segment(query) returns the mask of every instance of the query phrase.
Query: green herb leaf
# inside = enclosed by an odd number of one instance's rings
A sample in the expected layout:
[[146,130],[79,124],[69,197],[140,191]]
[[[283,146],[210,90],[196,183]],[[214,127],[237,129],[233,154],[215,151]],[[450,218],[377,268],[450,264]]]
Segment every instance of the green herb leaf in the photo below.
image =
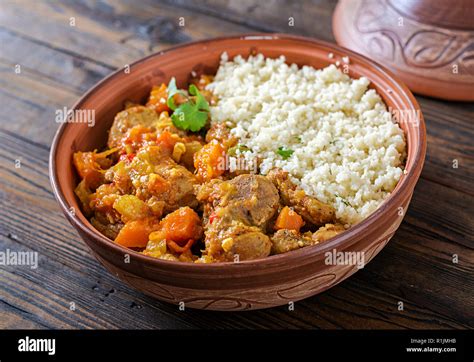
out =
[[174,109],[174,111],[171,117],[174,125],[178,128],[185,130],[189,130],[193,132],[196,132],[203,128],[207,122],[209,110],[209,105],[206,100],[194,85],[189,86],[189,93],[196,98],[194,100],[189,98],[187,102]]
[[294,151],[290,149],[286,149],[283,147],[279,147],[277,151],[277,155],[278,154],[283,157],[282,158],[286,160],[287,159],[294,153]]
[[192,96],[196,96],[196,98],[195,102],[198,109],[202,110],[209,111],[209,105],[207,101],[203,95],[199,92],[197,87],[193,84],[192,83],[189,87],[189,92]]
[[175,104],[173,99],[174,95],[179,94],[183,94],[181,95],[186,96],[186,94],[181,90],[177,88],[175,79],[173,76],[170,81],[167,88],[168,95],[167,104],[170,109],[174,111],[177,108]]

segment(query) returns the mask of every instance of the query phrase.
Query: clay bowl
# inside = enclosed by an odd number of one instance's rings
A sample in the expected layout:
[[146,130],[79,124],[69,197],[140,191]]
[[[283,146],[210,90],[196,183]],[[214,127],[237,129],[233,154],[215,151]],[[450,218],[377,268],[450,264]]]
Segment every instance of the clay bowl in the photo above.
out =
[[[52,144],[50,159],[50,174],[53,190],[65,215],[101,263],[119,278],[140,291],[167,302],[178,304],[182,302],[188,308],[234,311],[265,308],[294,302],[319,293],[337,284],[357,271],[357,265],[325,265],[325,252],[351,251],[364,252],[366,262],[370,261],[387,243],[401,223],[423,166],[426,148],[426,136],[424,122],[417,102],[408,89],[387,70],[362,56],[335,45],[302,37],[279,34],[251,34],[206,40],[183,45],[147,57],[132,64],[129,73],[119,70],[103,80],[87,93],[74,105],[73,109],[95,109],[96,126],[90,127],[85,123],[63,123],[59,128]],[[367,76],[388,106],[396,110],[412,110],[400,123],[406,135],[408,147],[406,171],[395,190],[380,208],[365,220],[339,236],[319,245],[258,260],[217,264],[194,264],[165,261],[151,258],[118,245],[95,230],[81,212],[73,191],[78,180],[72,164],[72,156],[75,151],[99,149],[105,145],[108,130],[116,113],[122,110],[126,100],[144,101],[152,85],[167,82],[173,75],[180,86],[184,86],[192,70],[216,72],[220,56],[225,50],[230,57],[240,54],[245,56],[258,51],[269,57],[286,56],[288,62],[320,68],[340,60],[344,55],[350,58],[349,74],[353,77]]]

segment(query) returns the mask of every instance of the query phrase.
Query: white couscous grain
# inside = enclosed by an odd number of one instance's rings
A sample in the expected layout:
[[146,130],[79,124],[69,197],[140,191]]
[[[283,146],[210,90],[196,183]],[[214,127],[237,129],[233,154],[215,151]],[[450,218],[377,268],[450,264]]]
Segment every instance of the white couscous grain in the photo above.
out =
[[[337,216],[343,223],[356,224],[377,209],[395,187],[402,174],[406,147],[403,131],[391,118],[384,103],[375,90],[368,88],[370,81],[366,78],[352,79],[332,65],[320,70],[307,66],[287,65],[283,56],[276,59],[266,58],[260,54],[245,59],[239,56],[230,61],[224,52],[221,63],[213,82],[207,86],[219,99],[216,105],[211,107],[211,122],[224,122],[231,126],[233,135],[252,151],[242,153],[250,161],[257,158],[261,159],[260,172],[265,175],[273,167],[279,167],[289,172],[294,182],[304,189],[306,193],[334,206]],[[293,151],[289,157],[284,158],[277,152],[279,147]]]

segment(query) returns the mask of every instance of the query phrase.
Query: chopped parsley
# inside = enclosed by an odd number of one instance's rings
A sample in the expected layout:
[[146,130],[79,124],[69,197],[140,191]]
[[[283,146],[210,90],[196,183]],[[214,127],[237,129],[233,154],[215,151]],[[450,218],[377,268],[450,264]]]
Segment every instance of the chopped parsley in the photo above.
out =
[[294,150],[284,148],[282,146],[278,148],[277,153],[278,154],[284,159],[286,160],[287,159],[294,153]]
[[[209,105],[207,101],[194,84],[191,84],[188,91],[190,96],[193,96],[194,98],[189,97],[185,92],[177,88],[174,76],[170,81],[168,87],[168,97],[167,104],[173,112],[171,116],[172,122],[177,128],[194,132],[201,130],[205,125],[208,119],[209,111]],[[187,98],[187,102],[183,103],[178,106],[175,105],[173,97],[177,94],[181,94]]]

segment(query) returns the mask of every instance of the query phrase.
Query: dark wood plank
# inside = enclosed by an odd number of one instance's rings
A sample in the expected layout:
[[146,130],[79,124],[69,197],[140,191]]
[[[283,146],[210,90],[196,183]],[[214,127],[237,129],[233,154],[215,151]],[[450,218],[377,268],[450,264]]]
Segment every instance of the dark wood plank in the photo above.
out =
[[[474,250],[474,220],[472,216],[474,213],[474,196],[466,194],[462,192],[428,180],[421,178],[416,187],[412,202],[408,213],[404,221],[414,226],[418,229],[426,230],[429,234],[436,236],[436,240],[431,243],[445,241],[462,246],[470,250]],[[439,251],[448,251],[441,247]],[[474,259],[470,259],[472,264]],[[431,246],[436,249],[435,245]]]
[[[98,63],[104,66],[121,67],[133,60],[145,55],[143,48],[121,43],[120,39],[129,34],[118,30],[114,31],[107,27],[103,27],[96,23],[67,10],[62,2],[33,2],[26,0],[8,2],[7,6],[3,6],[0,15],[0,26],[15,32],[29,40],[45,46],[71,54],[84,59]],[[71,26],[71,16],[75,21],[75,26]]]
[[36,74],[54,81],[61,89],[65,89],[77,94],[81,94],[85,92],[100,80],[111,72],[114,68],[109,66],[105,66],[44,45],[26,37],[22,36],[16,32],[0,27],[0,41],[2,44],[2,50],[0,53],[0,60],[4,65],[9,67],[8,71],[13,73],[17,64],[21,66],[21,70],[27,72],[27,74]]
[[[99,2],[77,1],[47,2],[33,2],[26,0],[8,2],[0,14],[0,26],[38,44],[73,55],[81,59],[95,62],[103,66],[115,68],[122,67],[154,51],[190,40],[215,36],[224,33],[240,33],[250,30],[247,27],[230,23],[208,16],[195,16],[195,12],[182,9],[178,12],[170,6],[141,3],[139,8],[135,2],[120,1],[109,4]],[[184,18],[185,26],[179,26],[179,18]],[[75,26],[70,25],[71,17],[75,18]]]
[[51,143],[56,129],[58,125],[55,121],[55,111],[64,107],[70,107],[78,99],[79,93],[74,93],[64,88],[54,80],[44,77],[37,73],[24,68],[20,74],[14,74],[14,64],[10,63],[5,63],[0,59],[0,105],[3,109],[2,116],[2,128],[15,132],[22,135],[28,139],[32,139],[48,147]]
[[337,0],[312,0],[290,1],[281,0],[269,1],[230,1],[208,0],[199,1],[185,0],[160,0],[161,3],[169,4],[173,4],[192,11],[228,20],[238,24],[243,24],[259,31],[267,31],[289,33],[297,34],[316,37],[328,41],[335,41],[332,32],[331,24],[332,13],[337,3]]
[[472,195],[474,192],[472,186],[474,182],[474,145],[472,141],[474,137],[474,103],[448,102],[417,96],[426,122],[428,141],[427,155],[423,172],[424,177]]
[[[85,272],[79,272],[66,266],[47,255],[39,252],[39,267],[32,272],[29,267],[19,266],[5,268],[0,271],[3,283],[1,301],[22,311],[24,317],[47,328],[119,328],[126,324],[131,328],[189,328],[189,324],[184,320],[176,320],[166,310],[173,311],[177,308],[163,305],[160,309],[160,320],[149,318],[156,315],[154,301],[149,298],[143,301],[138,298],[133,297],[133,291],[119,283],[112,277],[103,278],[101,274],[108,274],[103,270],[99,273],[89,271]],[[2,244],[11,250],[28,250],[25,246],[21,246],[11,240],[2,240]]]
[[66,8],[75,14],[86,17],[104,26],[123,29],[130,34],[121,40],[121,42],[130,43],[140,40],[147,44],[146,50],[157,50],[188,41],[218,36],[224,34],[231,34],[247,32],[254,29],[243,24],[237,24],[224,20],[220,17],[210,16],[180,7],[175,4],[162,3],[152,0],[141,1],[139,7],[134,0],[126,0],[114,1],[110,6],[82,0],[70,0],[62,2]]

